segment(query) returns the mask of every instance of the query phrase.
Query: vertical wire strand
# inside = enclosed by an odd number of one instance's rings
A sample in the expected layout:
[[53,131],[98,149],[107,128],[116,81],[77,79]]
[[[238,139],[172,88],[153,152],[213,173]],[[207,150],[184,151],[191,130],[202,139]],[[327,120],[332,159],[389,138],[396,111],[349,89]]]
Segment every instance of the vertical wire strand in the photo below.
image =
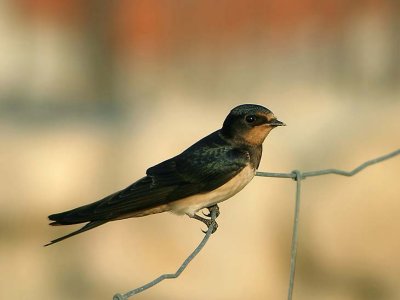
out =
[[290,274],[289,283],[288,296],[288,300],[292,300],[294,284],[295,273],[296,265],[297,252],[298,236],[299,212],[300,214],[300,196],[302,176],[301,171],[296,170],[292,172],[297,176],[295,178],[296,182],[296,195],[294,215],[293,231],[292,238],[291,252],[290,265]]

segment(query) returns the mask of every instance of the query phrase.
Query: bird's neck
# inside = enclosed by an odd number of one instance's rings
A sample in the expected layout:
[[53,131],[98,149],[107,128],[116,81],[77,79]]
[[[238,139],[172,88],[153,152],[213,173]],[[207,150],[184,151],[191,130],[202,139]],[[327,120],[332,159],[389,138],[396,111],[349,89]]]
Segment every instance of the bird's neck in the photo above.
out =
[[250,163],[252,167],[252,168],[257,169],[260,163],[262,154],[262,144],[257,145],[249,143],[245,140],[237,136],[232,138],[230,137],[225,136],[221,131],[220,133],[220,137],[234,147],[242,151],[249,153],[250,159]]
[[248,147],[247,150],[250,154],[250,163],[252,167],[256,170],[258,169],[261,160],[262,152],[262,145],[260,145],[256,146]]

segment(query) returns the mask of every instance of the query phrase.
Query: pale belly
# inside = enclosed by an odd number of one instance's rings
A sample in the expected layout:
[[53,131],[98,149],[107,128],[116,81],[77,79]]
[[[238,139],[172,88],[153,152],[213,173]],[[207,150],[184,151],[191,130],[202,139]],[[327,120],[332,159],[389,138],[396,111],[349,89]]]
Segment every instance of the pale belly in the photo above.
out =
[[240,191],[252,180],[255,175],[255,171],[250,165],[246,167],[238,174],[232,179],[220,187],[214,190],[207,193],[190,196],[170,203],[168,205],[169,210],[174,213],[179,214],[186,214],[192,216],[199,210],[213,205],[228,199]]

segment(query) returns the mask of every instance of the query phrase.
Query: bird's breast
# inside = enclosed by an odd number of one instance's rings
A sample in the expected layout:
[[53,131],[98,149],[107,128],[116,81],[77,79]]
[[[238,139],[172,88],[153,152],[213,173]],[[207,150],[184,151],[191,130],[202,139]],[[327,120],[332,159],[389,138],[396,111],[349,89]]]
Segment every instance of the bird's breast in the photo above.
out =
[[235,176],[227,182],[221,186],[209,192],[190,196],[170,203],[169,205],[170,209],[173,213],[180,214],[187,214],[192,216],[199,210],[213,205],[223,201],[231,197],[240,191],[252,180],[255,175],[255,170],[250,164],[247,166]]

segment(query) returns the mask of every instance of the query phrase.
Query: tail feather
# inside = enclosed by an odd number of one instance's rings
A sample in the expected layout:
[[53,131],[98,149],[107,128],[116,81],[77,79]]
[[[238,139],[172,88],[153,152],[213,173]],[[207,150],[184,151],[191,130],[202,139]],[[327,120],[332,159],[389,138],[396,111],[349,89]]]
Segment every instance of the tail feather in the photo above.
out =
[[90,204],[86,205],[67,211],[50,215],[48,217],[49,220],[52,221],[49,225],[54,226],[71,225],[76,224],[87,223],[81,228],[77,230],[59,238],[53,240],[49,243],[43,246],[48,246],[54,244],[71,237],[104,224],[112,220],[112,218],[95,219],[94,213],[99,204],[103,203],[103,201],[114,195],[110,195],[110,196]]
[[[94,228],[108,222],[107,220],[101,220],[97,221],[92,221],[88,223],[84,226],[78,230],[73,232],[66,235],[53,240],[49,243],[43,246],[45,246],[45,247],[56,243],[68,238],[86,231]],[[50,224],[57,223],[53,225],[63,225],[56,222],[54,222]]]
[[[86,223],[82,228],[69,234],[56,239],[45,245],[46,246],[56,243],[73,236],[94,228],[110,221],[134,216],[135,211],[140,213],[135,216],[142,216],[141,212],[165,203],[167,195],[174,188],[170,186],[163,186],[153,189],[153,179],[149,177],[144,177],[125,189],[105,197],[95,202],[66,211],[47,216],[51,222],[50,225],[55,226],[68,225]],[[153,213],[150,209],[149,213]]]
[[93,203],[79,207],[74,209],[59,213],[53,214],[48,216],[49,220],[55,221],[49,224],[53,226],[62,225],[69,225],[89,222],[93,220],[93,215],[94,211],[99,204],[99,201]]

